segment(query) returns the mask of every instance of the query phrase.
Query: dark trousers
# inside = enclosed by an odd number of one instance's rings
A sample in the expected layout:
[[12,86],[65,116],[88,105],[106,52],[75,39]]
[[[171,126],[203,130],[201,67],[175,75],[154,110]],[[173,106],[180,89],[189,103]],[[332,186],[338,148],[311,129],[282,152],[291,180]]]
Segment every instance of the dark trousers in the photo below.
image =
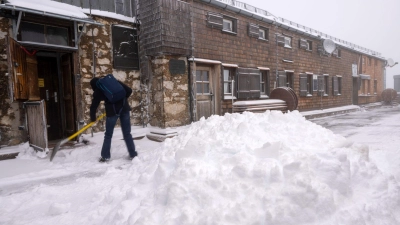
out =
[[101,153],[101,157],[108,159],[111,157],[110,151],[111,145],[111,141],[113,134],[114,128],[119,117],[120,120],[123,137],[126,144],[127,149],[129,153],[130,157],[135,157],[137,154],[135,150],[135,147],[131,133],[130,112],[128,111],[122,111],[119,116],[117,115],[109,117],[106,117],[106,129]]

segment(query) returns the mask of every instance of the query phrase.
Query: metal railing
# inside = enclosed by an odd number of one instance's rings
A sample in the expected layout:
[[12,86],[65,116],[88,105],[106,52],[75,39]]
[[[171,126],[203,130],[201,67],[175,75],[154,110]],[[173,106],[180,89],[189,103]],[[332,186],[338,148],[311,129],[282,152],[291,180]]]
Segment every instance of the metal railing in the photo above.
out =
[[381,57],[381,53],[374,51],[369,49],[338,38],[332,36],[311,28],[305,26],[283,18],[275,16],[271,13],[267,11],[250,5],[246,3],[234,0],[215,0],[226,4],[258,14],[262,16],[266,16],[273,17],[276,22],[286,25],[288,25],[294,28],[309,34],[319,36],[326,39],[330,39],[346,47],[369,54],[374,56]]

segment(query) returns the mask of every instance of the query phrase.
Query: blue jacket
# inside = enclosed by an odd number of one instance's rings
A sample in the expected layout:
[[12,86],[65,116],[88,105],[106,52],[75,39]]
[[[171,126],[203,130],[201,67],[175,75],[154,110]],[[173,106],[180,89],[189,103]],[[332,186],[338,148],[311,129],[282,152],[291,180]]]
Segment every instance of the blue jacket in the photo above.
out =
[[119,81],[124,88],[126,92],[126,98],[118,102],[114,103],[114,104],[109,102],[107,98],[103,93],[101,89],[97,88],[96,83],[99,79],[100,78],[94,77],[90,82],[91,86],[94,91],[93,96],[92,103],[90,107],[90,115],[91,121],[95,121],[96,119],[96,112],[99,105],[101,101],[104,101],[105,103],[106,116],[109,117],[115,116],[117,111],[118,112],[122,109],[121,113],[122,112],[130,111],[132,109],[131,108],[128,103],[127,99],[132,93],[132,89],[123,83]]

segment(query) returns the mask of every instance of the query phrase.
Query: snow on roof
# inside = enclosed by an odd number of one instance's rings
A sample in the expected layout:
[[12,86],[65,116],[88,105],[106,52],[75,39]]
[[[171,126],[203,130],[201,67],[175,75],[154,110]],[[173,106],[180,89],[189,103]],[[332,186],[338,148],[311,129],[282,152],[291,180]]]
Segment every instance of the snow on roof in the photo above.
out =
[[4,4],[7,5],[29,9],[52,13],[60,15],[69,16],[77,18],[88,19],[89,17],[78,7],[63,3],[47,0],[28,0],[30,1],[24,0],[7,0],[8,3]]
[[43,13],[43,15],[52,14],[66,16],[74,18],[85,19],[91,19],[89,14],[111,18],[117,19],[123,21],[135,23],[136,19],[133,17],[129,17],[115,13],[106,11],[85,9],[75,6],[50,0],[7,0],[7,3],[3,4],[6,6],[10,6],[14,8],[20,8],[38,11]]
[[134,17],[129,17],[119,14],[111,12],[98,10],[94,10],[92,9],[90,13],[90,9],[81,9],[83,13],[89,14],[91,13],[92,15],[101,16],[109,18],[117,19],[123,21],[134,23],[136,22],[136,18]]
[[374,57],[384,59],[381,55],[381,53],[359,46],[354,44],[326,34],[316,30],[280,17],[275,16],[271,13],[267,11],[236,0],[202,0],[208,2],[209,2],[235,12],[241,13],[266,22],[275,23],[281,27],[287,27],[287,29],[295,31],[299,31],[305,35],[310,36],[316,38],[326,39],[330,39],[339,45],[364,54],[373,56]]

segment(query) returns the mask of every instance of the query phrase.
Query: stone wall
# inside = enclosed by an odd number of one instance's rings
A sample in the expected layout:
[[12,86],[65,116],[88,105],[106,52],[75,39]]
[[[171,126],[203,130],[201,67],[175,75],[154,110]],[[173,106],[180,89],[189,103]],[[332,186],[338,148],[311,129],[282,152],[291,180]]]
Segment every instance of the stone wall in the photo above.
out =
[[18,126],[23,124],[25,116],[24,112],[22,108],[22,104],[18,102],[11,103],[10,95],[9,78],[7,75],[8,71],[7,38],[10,34],[10,20],[6,18],[0,18],[0,61],[0,126],[0,145],[15,145],[27,140],[26,132],[19,130]]
[[[111,28],[112,24],[126,25],[131,27],[132,24],[113,19],[97,17],[93,18],[105,26],[88,25],[85,32],[80,41],[79,55],[80,71],[82,75],[81,82],[85,120],[89,122],[89,114],[93,91],[90,85],[90,81],[94,76],[99,77],[111,73],[119,80],[123,82],[127,85],[132,88],[133,92],[131,96],[128,100],[129,104],[132,108],[131,121],[133,125],[142,125],[140,103],[143,98],[146,98],[146,94],[141,94],[140,75],[140,71],[136,70],[122,70],[113,68],[113,52]],[[104,129],[103,123],[98,123],[94,130],[97,131]],[[104,106],[103,104],[99,107],[99,111],[104,111]],[[93,52],[95,55],[95,64],[93,61]],[[94,64],[96,65],[94,75],[93,68]]]
[[[151,64],[151,100],[149,108],[150,118],[150,125],[163,128],[182,126],[190,123],[189,94],[187,67],[188,65],[186,57],[170,56],[164,56],[152,57]],[[170,59],[183,60],[186,66],[185,73],[181,74],[171,75],[169,65]]]

